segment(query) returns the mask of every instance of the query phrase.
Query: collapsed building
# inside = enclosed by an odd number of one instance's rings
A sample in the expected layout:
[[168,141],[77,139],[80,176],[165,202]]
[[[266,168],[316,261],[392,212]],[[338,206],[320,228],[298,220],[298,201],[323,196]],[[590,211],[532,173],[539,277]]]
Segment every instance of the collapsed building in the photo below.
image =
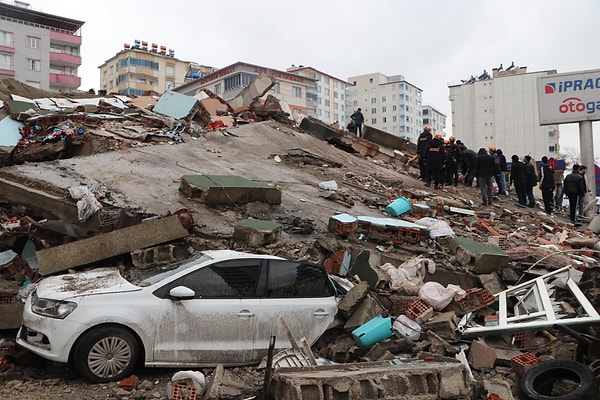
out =
[[[409,161],[415,153],[415,145],[367,126],[362,139],[309,118],[294,122],[275,99],[260,101],[272,83],[268,76],[257,81],[262,85],[254,94],[242,93],[232,106],[206,90],[199,98],[167,92],[161,96],[56,98],[25,91],[4,94],[0,128],[2,158],[0,197],[3,207],[1,241],[2,309],[0,330],[18,329],[25,285],[49,275],[110,264],[141,268],[170,263],[203,249],[224,248],[267,253],[321,263],[348,291],[339,305],[340,325],[308,350],[291,341],[294,357],[274,357],[274,369],[267,382],[269,394],[279,399],[350,398],[515,398],[525,395],[517,388],[528,370],[551,360],[563,360],[593,367],[598,355],[595,325],[600,323],[597,266],[598,238],[587,228],[577,228],[559,217],[549,218],[544,212],[517,207],[510,198],[498,197],[493,208],[479,208],[476,188],[448,187],[440,191],[425,191]],[[554,396],[577,389],[592,397],[595,382],[580,373],[567,385],[553,390]],[[204,398],[221,398],[217,376],[227,373],[219,369]],[[317,365],[316,357],[330,360],[332,365]],[[18,360],[6,353],[6,359],[17,365]]]

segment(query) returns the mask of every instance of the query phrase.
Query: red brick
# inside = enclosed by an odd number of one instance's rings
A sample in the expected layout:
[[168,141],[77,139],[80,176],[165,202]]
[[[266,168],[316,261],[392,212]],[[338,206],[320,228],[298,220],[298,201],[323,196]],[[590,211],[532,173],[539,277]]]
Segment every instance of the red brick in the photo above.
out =
[[511,363],[513,372],[518,376],[521,377],[525,374],[526,370],[532,366],[540,363],[541,359],[536,356],[533,353],[527,352],[515,356],[511,358]]
[[181,384],[177,383],[172,384],[172,388],[169,400],[197,400],[197,392],[195,387]]

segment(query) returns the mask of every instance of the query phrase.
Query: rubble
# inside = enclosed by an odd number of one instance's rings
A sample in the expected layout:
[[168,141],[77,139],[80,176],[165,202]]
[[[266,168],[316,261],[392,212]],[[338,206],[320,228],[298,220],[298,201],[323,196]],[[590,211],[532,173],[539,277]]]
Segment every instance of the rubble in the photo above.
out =
[[[294,339],[291,351],[275,358],[269,395],[283,399],[334,398],[459,398],[519,398],[516,382],[526,380],[531,366],[555,360],[576,361],[587,367],[600,356],[597,345],[600,300],[599,241],[592,230],[571,225],[567,216],[559,213],[550,218],[539,210],[519,207],[510,196],[496,195],[493,207],[479,209],[477,188],[448,186],[436,191],[425,190],[415,168],[408,163],[416,151],[413,144],[367,126],[362,139],[308,117],[295,127],[283,105],[262,97],[272,85],[272,78],[263,75],[250,90],[229,104],[207,90],[194,97],[172,94],[131,99],[124,96],[58,99],[43,93],[4,93],[0,138],[12,140],[2,146],[0,242],[7,258],[0,267],[2,297],[0,329],[18,329],[26,286],[45,275],[112,264],[136,270],[168,264],[207,248],[247,249],[322,263],[339,285],[349,288],[339,302],[338,325],[311,346]],[[204,398],[236,398],[260,390],[261,382],[250,384],[220,366],[209,378]],[[385,322],[380,334],[371,336],[372,321]],[[19,361],[13,348],[4,360],[11,366]],[[400,198],[406,207],[389,207]],[[316,365],[306,353],[306,347],[314,353]],[[172,386],[174,393],[189,387]]]

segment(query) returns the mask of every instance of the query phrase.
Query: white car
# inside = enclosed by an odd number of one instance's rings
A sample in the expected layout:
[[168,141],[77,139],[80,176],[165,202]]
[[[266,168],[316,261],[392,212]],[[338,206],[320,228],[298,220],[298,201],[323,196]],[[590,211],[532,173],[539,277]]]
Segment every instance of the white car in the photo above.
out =
[[23,314],[23,324],[17,335],[18,344],[46,359],[61,363],[68,363],[85,379],[92,382],[107,382],[129,376],[138,365],[153,367],[197,367],[247,365],[258,363],[267,353],[271,336],[275,336],[275,350],[290,348],[282,317],[296,339],[305,338],[311,345],[333,324],[337,311],[336,289],[323,266],[304,262],[290,261],[275,256],[250,254],[226,250],[204,251],[187,260],[153,271],[141,270],[139,283],[134,284],[123,278],[118,268],[101,268],[83,272],[47,277],[41,280],[27,299]]

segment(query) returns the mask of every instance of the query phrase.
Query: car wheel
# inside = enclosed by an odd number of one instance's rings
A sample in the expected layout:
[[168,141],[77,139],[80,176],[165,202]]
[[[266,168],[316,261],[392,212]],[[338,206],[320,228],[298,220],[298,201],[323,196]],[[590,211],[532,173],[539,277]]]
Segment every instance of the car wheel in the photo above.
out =
[[529,368],[525,373],[520,384],[523,394],[530,400],[567,400],[598,399],[598,392],[596,379],[591,370],[584,365],[578,362],[570,360],[554,360],[535,365]]
[[78,343],[75,349],[72,362],[76,370],[85,380],[98,383],[119,380],[130,375],[135,368],[139,357],[139,346],[133,334],[123,328],[111,326],[97,328],[85,334]]

